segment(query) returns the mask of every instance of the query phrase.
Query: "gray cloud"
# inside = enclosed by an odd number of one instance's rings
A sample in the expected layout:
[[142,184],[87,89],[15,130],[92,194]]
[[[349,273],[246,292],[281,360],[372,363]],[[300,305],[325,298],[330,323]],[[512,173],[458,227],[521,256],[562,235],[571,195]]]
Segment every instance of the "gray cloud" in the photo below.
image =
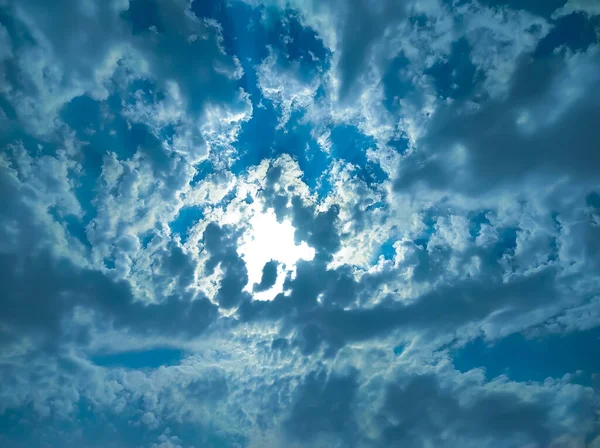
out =
[[205,266],[207,273],[211,274],[218,265],[225,271],[220,283],[219,290],[217,296],[220,306],[227,308],[234,307],[244,300],[249,300],[248,293],[243,290],[248,282],[248,276],[246,266],[243,259],[237,254],[237,236],[234,229],[225,226],[221,227],[214,223],[210,223],[207,227],[204,233],[204,243],[207,250],[210,254]]
[[269,289],[275,284],[277,277],[277,272],[278,262],[272,260],[263,265],[262,275],[260,283],[253,285],[253,291],[258,292],[265,291]]
[[[498,187],[527,188],[524,182],[531,178],[559,179],[565,175],[575,182],[587,183],[594,178],[600,164],[596,144],[599,138],[595,124],[595,111],[600,103],[597,86],[600,80],[594,72],[599,63],[596,52],[590,51],[590,55],[579,55],[571,59],[568,67],[562,54],[541,60],[522,57],[510,82],[510,89],[506,98],[473,103],[458,101],[440,107],[435,113],[417,152],[403,160],[395,185],[396,190],[401,191],[417,183],[422,183],[438,190],[448,189],[476,196]],[[571,95],[565,94],[564,89],[572,83],[577,86]]]
[[316,371],[309,374],[298,388],[291,412],[284,424],[291,437],[309,443],[322,434],[334,434],[341,437],[345,446],[354,446],[357,436],[353,413],[354,401],[358,385],[355,371],[345,375],[329,374],[325,371]]
[[23,336],[35,336],[40,338],[42,345],[51,348],[62,342],[62,323],[78,306],[95,312],[103,323],[143,335],[164,334],[193,336],[202,333],[217,317],[215,307],[205,298],[189,293],[181,293],[165,298],[161,303],[148,305],[134,301],[129,284],[123,281],[114,281],[101,272],[77,267],[65,260],[56,260],[45,252],[36,256],[28,255],[4,254],[0,257],[2,266],[1,271],[4,294],[1,302],[4,340],[12,341]]
[[404,385],[391,384],[386,391],[384,404],[380,412],[383,423],[382,440],[384,446],[395,446],[418,447],[431,442],[439,446],[453,446],[463,443],[470,446],[492,440],[491,446],[519,447],[531,443],[535,446],[546,446],[553,435],[549,423],[548,409],[540,403],[529,403],[521,399],[517,394],[508,392],[484,392],[469,400],[464,404],[458,394],[443,389],[434,375],[425,375],[412,378]]

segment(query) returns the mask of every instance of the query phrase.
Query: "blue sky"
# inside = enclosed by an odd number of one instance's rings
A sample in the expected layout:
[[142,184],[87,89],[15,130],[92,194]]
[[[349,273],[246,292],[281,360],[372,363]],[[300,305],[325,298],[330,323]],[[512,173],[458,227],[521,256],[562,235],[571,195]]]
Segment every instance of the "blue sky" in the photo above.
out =
[[600,129],[600,4],[595,0],[320,0],[57,0],[0,0],[0,447],[247,448],[379,447],[600,448]]

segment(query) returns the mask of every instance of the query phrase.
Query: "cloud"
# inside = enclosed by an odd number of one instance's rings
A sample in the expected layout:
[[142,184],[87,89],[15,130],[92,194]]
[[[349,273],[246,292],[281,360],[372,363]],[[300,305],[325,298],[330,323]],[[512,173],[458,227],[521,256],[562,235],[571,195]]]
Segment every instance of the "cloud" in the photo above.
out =
[[447,444],[451,445],[465,443],[469,446],[475,446],[476,440],[484,441],[491,438],[505,446],[521,446],[530,443],[544,446],[550,438],[547,409],[536,403],[527,403],[514,394],[506,392],[485,392],[463,404],[449,392],[442,389],[434,376],[424,375],[410,379],[404,386],[392,385],[388,388],[382,408],[382,417],[386,423],[382,431],[382,438],[385,444],[401,444],[405,446],[421,446],[426,443]]
[[[443,1],[396,2],[198,1],[60,1],[51,15],[38,0],[0,5],[0,146],[0,421],[2,446],[245,447],[385,447],[389,446],[540,447],[594,447],[598,440],[598,386],[590,344],[598,330],[600,187],[596,129],[600,59],[594,36],[594,8],[585,2]],[[547,347],[553,363],[528,363]]]
[[210,223],[207,227],[204,233],[204,245],[210,256],[206,263],[205,269],[210,275],[219,264],[224,271],[224,274],[221,280],[217,297],[220,307],[229,308],[239,304],[243,300],[247,300],[248,296],[244,289],[248,281],[247,269],[243,260],[237,253],[237,238],[231,228],[221,227],[214,223]]
[[354,445],[353,439],[357,436],[354,432],[356,427],[352,415],[352,404],[358,385],[353,373],[344,376],[332,374],[329,378],[326,372],[311,372],[296,392],[297,396],[290,414],[285,424],[288,431],[293,437],[308,442],[322,434],[339,434],[348,446]]
[[[31,45],[22,45],[14,51],[15,57],[10,62],[21,77],[20,82],[5,93],[30,131],[42,135],[49,134],[59,122],[57,115],[62,107],[76,97],[87,94],[98,100],[105,100],[114,91],[109,80],[122,74],[123,78],[118,88],[122,88],[135,79],[150,78],[173,97],[173,92],[177,92],[176,100],[190,115],[181,123],[197,133],[195,122],[202,116],[206,102],[228,100],[234,103],[237,90],[235,82],[241,75],[238,60],[224,53],[220,44],[219,29],[211,23],[199,19],[190,11],[188,2],[180,1],[170,4],[161,0],[153,1],[149,7],[155,15],[146,15],[143,4],[137,1],[86,2],[83,6],[79,3],[65,0],[55,6],[61,11],[50,18],[46,15],[40,2],[33,0],[11,10],[17,25],[31,34]],[[210,89],[198,89],[197,75],[202,77],[200,85],[211,85]],[[197,52],[203,54],[202,58],[192,57]],[[188,36],[196,36],[201,38],[189,40]],[[194,146],[200,144],[197,137]]]
[[300,64],[288,63],[283,66],[279,63],[277,58],[273,49],[270,49],[269,56],[263,60],[257,69],[258,84],[264,97],[270,100],[281,109],[281,115],[278,122],[278,127],[284,127],[289,120],[293,111],[307,107],[311,104],[319,86],[319,78],[305,80],[302,74]]
[[600,8],[597,3],[591,0],[568,0],[565,5],[558,9],[553,13],[553,17],[559,17],[577,12],[582,12],[591,16],[598,15],[600,14]]
[[253,287],[253,292],[260,292],[265,291],[271,288],[275,284],[277,277],[277,271],[278,263],[272,260],[264,264],[262,271],[262,275],[260,283],[255,283]]
[[[34,338],[33,343],[41,342],[42,348],[56,349],[62,342],[63,331],[62,320],[80,308],[94,312],[95,317],[104,319],[104,325],[110,325],[141,334],[161,333],[187,335],[199,334],[207,328],[216,317],[215,308],[208,300],[190,293],[178,293],[168,296],[162,303],[146,305],[134,301],[129,284],[122,281],[114,281],[97,271],[76,268],[67,261],[54,261],[47,253],[34,257],[2,254],[2,272],[4,288],[7,293],[2,303],[4,319],[3,340],[14,343],[14,337]],[[43,306],[33,307],[40,297],[44,297]],[[77,337],[86,337],[84,328],[79,328],[84,333]],[[72,335],[66,330],[67,341]],[[35,314],[30,311],[31,307],[35,308]]]

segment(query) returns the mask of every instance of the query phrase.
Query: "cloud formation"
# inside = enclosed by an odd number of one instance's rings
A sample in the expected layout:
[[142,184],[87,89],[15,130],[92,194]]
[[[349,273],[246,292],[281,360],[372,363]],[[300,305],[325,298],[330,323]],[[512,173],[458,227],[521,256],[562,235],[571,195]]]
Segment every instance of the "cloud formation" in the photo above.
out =
[[342,447],[373,448],[394,446],[588,448],[600,447],[598,345],[600,322],[600,135],[597,128],[600,106],[600,11],[592,1],[435,0],[419,1],[140,0],[26,1],[0,0],[0,445],[10,447]]

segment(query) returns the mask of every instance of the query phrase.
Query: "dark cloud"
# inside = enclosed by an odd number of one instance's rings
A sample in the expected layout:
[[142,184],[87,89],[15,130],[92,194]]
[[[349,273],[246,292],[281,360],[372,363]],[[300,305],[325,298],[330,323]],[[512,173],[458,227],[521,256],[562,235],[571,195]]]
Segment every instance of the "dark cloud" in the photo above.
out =
[[208,274],[212,273],[219,264],[224,271],[224,274],[221,280],[219,289],[217,296],[220,306],[226,308],[230,308],[234,307],[244,300],[249,300],[249,294],[243,290],[248,282],[248,276],[245,263],[237,251],[237,240],[238,236],[235,230],[227,226],[220,227],[215,223],[210,223],[205,230],[203,238],[206,250],[210,253],[210,257],[207,261],[205,266]]
[[2,338],[4,342],[15,342],[24,337],[35,337],[45,348],[52,349],[69,340],[62,339],[71,335],[72,329],[62,326],[77,307],[93,311],[99,319],[99,325],[112,325],[117,328],[128,330],[141,335],[164,334],[194,336],[202,333],[217,317],[216,308],[205,298],[185,293],[164,298],[161,303],[147,305],[134,299],[128,282],[113,280],[102,272],[76,267],[66,260],[56,259],[45,251],[36,255],[0,254],[0,270],[2,289],[0,303],[2,327]]
[[[340,19],[339,39],[340,45],[338,49],[340,56],[337,66],[340,76],[339,94],[341,99],[346,100],[356,87],[356,83],[367,70],[368,64],[375,53],[374,46],[381,41],[382,36],[394,25],[396,25],[406,16],[405,5],[392,1],[374,2],[366,0],[356,0],[342,5],[338,2],[332,2],[331,8]],[[337,12],[339,7],[342,13]]]
[[278,222],[282,222],[284,218],[288,216],[289,212],[287,205],[289,201],[289,198],[286,191],[281,187],[277,190],[274,185],[279,181],[283,172],[283,168],[280,166],[270,166],[265,177],[266,182],[263,194],[265,198],[265,209],[273,208]]
[[[127,29],[119,14],[127,3],[115,1],[98,2],[94,1],[83,3],[72,0],[63,0],[55,2],[53,6],[54,14],[47,14],[45,1],[39,0],[27,0],[23,2],[13,3],[9,6],[15,17],[24,22],[29,28],[29,36],[36,42],[40,36],[47,39],[55,56],[64,69],[68,67],[69,76],[76,76],[93,77],[93,71],[105,58],[113,45],[126,37]],[[108,38],[102,39],[90,38],[103,35]],[[81,36],[74,40],[73,36]],[[107,30],[111,31],[107,37]]]
[[355,396],[358,388],[357,373],[353,372],[343,375],[328,373],[324,370],[310,373],[295,393],[295,397],[291,412],[284,425],[291,437],[309,444],[320,436],[327,435],[333,435],[342,440],[345,446],[353,446],[357,440],[357,435],[353,412]]
[[[14,58],[5,61],[9,67],[11,87],[5,90],[4,97],[12,107],[13,115],[20,120],[19,124],[33,133],[48,136],[56,125],[55,116],[63,106],[80,95],[88,95],[105,103],[111,93],[126,91],[134,79],[142,79],[154,85],[150,103],[146,97],[139,106],[151,108],[153,102],[162,103],[174,84],[179,108],[195,120],[202,117],[208,102],[223,102],[235,110],[245,109],[246,105],[240,97],[237,81],[241,75],[241,68],[234,57],[225,53],[219,29],[195,16],[189,7],[191,2],[180,0],[169,2],[162,0],[141,1],[135,0],[86,1],[62,0],[53,3],[53,14],[47,14],[44,1],[29,0],[22,2],[10,2],[4,9],[7,17],[15,23],[10,28],[15,45]],[[185,148],[180,145],[179,151],[203,152],[205,143],[202,135],[196,127],[185,126],[181,119],[175,117],[175,122],[160,124],[172,127],[166,131],[180,131],[186,140]],[[145,141],[141,149],[147,152],[152,162],[168,164],[163,145],[153,140],[157,137],[143,130],[138,123],[129,133]],[[146,115],[143,120],[154,118]]]
[[167,151],[160,138],[153,133],[146,125],[139,123],[133,123],[128,131],[124,136],[127,140],[126,146],[131,150],[139,149],[141,153],[145,155],[157,174],[162,174],[169,169],[170,161]]
[[297,266],[296,278],[287,280],[284,287],[288,292],[287,296],[280,294],[271,302],[245,302],[238,311],[242,320],[281,319],[292,328],[299,328],[296,342],[304,354],[311,354],[324,344],[328,347],[327,353],[334,352],[349,341],[359,341],[384,336],[394,329],[418,330],[423,334],[433,336],[451,332],[467,324],[481,321],[499,310],[505,310],[494,318],[501,322],[540,307],[551,306],[561,298],[555,268],[549,267],[533,274],[504,281],[500,272],[491,270],[484,276],[442,285],[405,303],[396,301],[391,295],[377,305],[368,309],[352,307],[362,297],[369,297],[380,286],[398,275],[395,271],[385,275],[363,276],[360,281],[355,281],[346,267],[328,271],[324,265],[300,261]]
[[262,272],[261,282],[257,284],[254,284],[253,289],[254,292],[258,292],[265,291],[273,287],[277,279],[277,273],[278,261],[271,260],[264,265]]
[[[596,178],[600,165],[597,142],[600,138],[596,124],[596,112],[600,104],[600,79],[594,74],[600,62],[595,53],[571,59],[572,67],[568,68],[561,53],[545,59],[533,59],[525,55],[519,60],[516,70],[510,81],[510,90],[505,98],[484,100],[475,105],[460,101],[442,106],[435,112],[417,151],[403,161],[395,186],[396,190],[403,191],[420,182],[436,190],[458,191],[474,195],[481,194],[499,186],[515,188],[531,177],[555,179],[565,175],[576,182],[587,182]],[[564,90],[569,82],[583,85],[580,92],[575,92],[572,100],[565,96]],[[453,157],[464,158],[464,167],[455,165]],[[464,155],[451,153],[459,147],[464,148]]]
[[340,249],[340,238],[336,227],[339,211],[339,205],[333,205],[326,211],[317,213],[314,206],[305,206],[300,198],[296,196],[292,200],[292,224],[295,229],[295,241],[298,244],[304,241],[311,247],[315,249],[316,253],[315,258],[320,259],[328,260]]
[[164,282],[171,282],[175,280],[178,291],[185,291],[194,281],[196,264],[192,257],[185,253],[181,247],[171,243],[168,248],[158,253],[155,259],[156,273],[153,279]]
[[506,283],[497,278],[473,279],[446,286],[441,286],[415,299],[406,305],[387,303],[368,309],[343,310],[335,309],[315,314],[312,318],[322,324],[330,338],[344,341],[367,339],[385,334],[395,328],[416,329],[433,335],[455,330],[466,324],[484,319],[497,310],[504,309],[511,317],[543,305],[550,305],[557,299],[558,293],[554,284],[555,272],[549,268],[538,273],[525,277],[518,278]]
[[480,440],[482,444],[492,440],[492,446],[520,447],[532,443],[536,446],[548,446],[554,428],[550,428],[548,409],[540,403],[531,403],[523,400],[518,394],[510,392],[482,392],[467,400],[460,399],[460,392],[444,390],[434,375],[412,377],[405,385],[391,384],[386,391],[384,404],[380,412],[380,420],[382,424],[382,445],[387,446],[418,447],[428,443],[438,446],[449,446],[460,444],[460,440]]
[[202,373],[201,377],[198,378],[189,383],[185,389],[186,398],[199,401],[203,403],[216,401],[225,399],[229,392],[229,386],[226,378],[223,372],[218,369],[213,369]]
[[[129,9],[124,15],[125,19],[130,22],[132,27],[138,27],[140,33],[133,40],[142,50],[152,65],[152,72],[159,80],[175,80],[181,89],[186,105],[193,114],[200,114],[207,100],[218,101],[232,101],[237,93],[235,82],[223,73],[230,73],[232,78],[237,69],[234,60],[221,49],[221,38],[215,29],[205,26],[203,22],[195,16],[189,7],[190,2],[179,0],[172,2],[161,0],[131,0],[129,4]],[[154,11],[154,20],[148,18],[148,10]],[[157,34],[152,33],[151,26],[156,26]],[[197,34],[197,39],[189,39],[192,34]]]

